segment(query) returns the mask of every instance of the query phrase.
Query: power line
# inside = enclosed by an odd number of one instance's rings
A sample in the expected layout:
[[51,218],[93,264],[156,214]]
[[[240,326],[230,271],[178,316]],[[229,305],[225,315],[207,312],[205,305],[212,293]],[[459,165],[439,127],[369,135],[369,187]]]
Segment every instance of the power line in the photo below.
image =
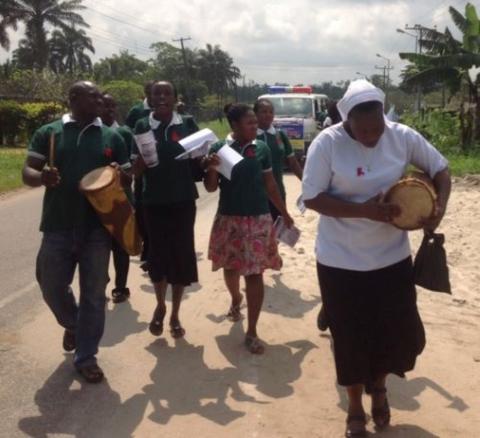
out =
[[90,10],[107,18],[113,21],[133,27],[145,32],[150,33],[158,37],[158,31],[154,31],[137,25],[135,24],[118,18],[104,13],[96,9],[89,6],[84,6],[89,10]]
[[[151,54],[151,49],[148,47],[141,44],[126,42],[122,43],[119,39],[120,38],[124,39],[124,37],[120,35],[98,28],[95,28],[95,31],[89,30],[89,33],[97,37],[105,39],[110,41],[116,45],[127,46],[131,47],[132,50],[143,52],[142,54]],[[100,34],[97,32],[101,32]]]
[[[110,6],[105,4],[104,2],[97,0],[91,0],[89,1],[95,5],[99,4],[104,8],[110,9],[110,10],[115,12],[115,16],[116,15],[127,17],[132,19],[136,21],[138,21],[138,15],[127,14],[126,12],[122,11],[117,8],[114,8]],[[154,23],[149,22],[146,24],[151,24],[152,26],[156,26],[156,24]],[[157,33],[159,33],[158,30]]]

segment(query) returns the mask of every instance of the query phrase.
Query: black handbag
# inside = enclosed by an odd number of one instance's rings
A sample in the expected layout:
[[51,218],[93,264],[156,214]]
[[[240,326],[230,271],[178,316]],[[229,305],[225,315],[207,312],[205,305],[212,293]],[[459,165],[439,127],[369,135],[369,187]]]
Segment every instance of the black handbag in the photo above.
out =
[[414,260],[414,274],[415,284],[431,291],[440,292],[451,294],[451,287],[449,277],[449,272],[446,254],[444,247],[445,238],[443,234],[429,233],[425,233],[423,240]]

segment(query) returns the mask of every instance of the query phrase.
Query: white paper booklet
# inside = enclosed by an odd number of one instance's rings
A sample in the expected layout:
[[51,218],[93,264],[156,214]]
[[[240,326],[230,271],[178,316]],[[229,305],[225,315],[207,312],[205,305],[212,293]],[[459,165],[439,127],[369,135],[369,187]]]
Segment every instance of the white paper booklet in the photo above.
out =
[[297,227],[293,226],[291,228],[287,228],[287,227],[282,216],[278,216],[274,224],[277,240],[284,243],[289,246],[293,248],[295,246],[299,239],[301,232]]
[[221,147],[217,154],[220,159],[220,163],[216,170],[228,179],[231,180],[231,176],[234,166],[243,160],[243,156],[229,146],[225,145]]
[[179,141],[179,143],[185,150],[185,152],[177,156],[175,159],[179,160],[183,159],[200,157],[206,155],[208,152],[209,146],[218,141],[217,136],[209,128],[205,128]]
[[152,131],[151,130],[142,134],[138,134],[134,136],[137,145],[140,153],[147,167],[153,167],[157,166],[159,162],[157,153],[156,148],[156,140]]

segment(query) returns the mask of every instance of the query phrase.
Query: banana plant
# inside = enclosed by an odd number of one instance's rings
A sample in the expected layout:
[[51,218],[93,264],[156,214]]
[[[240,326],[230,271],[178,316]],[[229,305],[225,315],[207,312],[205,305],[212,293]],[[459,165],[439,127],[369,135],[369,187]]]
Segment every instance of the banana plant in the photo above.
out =
[[480,22],[475,7],[469,2],[465,8],[464,16],[452,6],[449,10],[452,20],[463,36],[461,41],[454,38],[448,27],[442,32],[428,28],[422,28],[422,37],[419,42],[421,48],[424,49],[424,53],[399,53],[400,58],[410,62],[403,73],[403,85],[409,87],[431,87],[433,83],[447,87],[452,96],[464,88],[468,91],[468,99],[461,109],[462,124],[465,128],[462,137],[462,142],[465,147],[480,140],[480,98],[479,94],[480,80]]

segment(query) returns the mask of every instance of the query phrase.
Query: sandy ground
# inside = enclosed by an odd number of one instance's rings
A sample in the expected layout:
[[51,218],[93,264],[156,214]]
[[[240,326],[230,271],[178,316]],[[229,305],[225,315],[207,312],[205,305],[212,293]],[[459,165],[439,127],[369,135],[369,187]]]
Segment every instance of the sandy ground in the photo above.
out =
[[[19,332],[11,334],[10,344],[23,367],[32,374],[33,391],[21,394],[27,408],[8,419],[16,424],[18,436],[49,437],[229,437],[343,437],[346,402],[344,391],[336,385],[330,335],[317,332],[316,319],[320,304],[313,250],[317,218],[311,211],[301,216],[293,204],[300,191],[300,182],[288,175],[286,181],[291,210],[303,234],[296,248],[280,247],[285,266],[280,273],[269,272],[265,274],[266,298],[258,332],[268,345],[265,356],[251,356],[242,345],[245,321],[234,324],[223,318],[230,302],[220,272],[212,272],[206,256],[210,227],[216,207],[216,199],[212,197],[200,201],[196,231],[200,284],[189,289],[184,301],[182,319],[187,332],[186,338],[175,342],[167,332],[159,339],[153,338],[147,330],[155,299],[147,277],[140,272],[137,260],[133,261],[129,283],[133,295],[129,303],[114,306],[109,302],[107,326],[99,358],[109,380],[97,386],[85,385],[71,369],[71,356],[61,351],[61,331],[45,307],[28,321]],[[437,437],[480,437],[480,294],[480,227],[480,187],[473,181],[455,184],[449,210],[441,229],[446,235],[453,290],[452,296],[419,290],[419,305],[427,333],[427,346],[416,367],[405,379],[390,378],[388,383],[393,426],[377,436],[418,438]],[[417,249],[421,235],[412,232],[412,248]],[[371,421],[368,429],[374,434]]]

